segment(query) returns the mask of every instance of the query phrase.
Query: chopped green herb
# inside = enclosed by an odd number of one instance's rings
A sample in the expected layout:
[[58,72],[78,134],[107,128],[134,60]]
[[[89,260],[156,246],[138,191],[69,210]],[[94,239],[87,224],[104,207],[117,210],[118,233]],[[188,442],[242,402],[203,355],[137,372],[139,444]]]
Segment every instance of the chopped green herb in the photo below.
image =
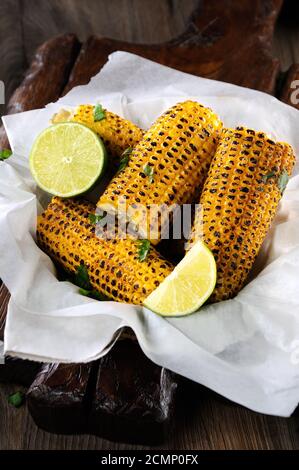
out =
[[64,208],[63,211],[65,213],[69,212],[68,211],[68,208]]
[[149,182],[152,184],[154,181],[154,171],[153,167],[148,164],[146,164],[143,169],[144,174],[149,178]]
[[118,170],[118,173],[125,169],[129,162],[131,154],[133,149],[130,147],[129,147],[122,153]]
[[263,182],[267,182],[268,180],[269,179],[277,175],[276,174],[274,171],[272,171],[267,174],[262,176],[262,178]]
[[87,267],[84,265],[79,265],[75,276],[75,283],[79,288],[79,294],[96,299],[97,300],[102,300],[100,301],[107,300],[107,299],[104,295],[93,289],[91,284],[90,281]]
[[104,296],[104,295],[97,291],[93,289],[91,290],[89,290],[81,288],[80,287],[79,292],[80,294],[84,296],[90,297],[97,300],[104,301],[108,299]]
[[289,176],[287,171],[284,169],[280,174],[277,181],[279,190],[283,193],[286,187],[289,180]]
[[83,295],[84,296],[89,296],[89,295],[91,291],[86,289],[80,288],[79,289],[79,294]]
[[96,122],[100,121],[106,118],[105,110],[103,108],[101,104],[97,104],[94,108],[94,112],[93,114],[95,123]]
[[264,190],[264,188],[260,186],[261,187],[257,187],[257,190],[261,192],[265,191]]
[[92,288],[90,283],[88,271],[87,267],[83,264],[78,266],[75,276],[75,284],[82,289],[90,291]]
[[24,393],[19,391],[15,393],[10,395],[8,398],[8,403],[15,407],[18,408],[24,403]]
[[12,151],[8,149],[2,149],[4,150],[0,150],[0,161],[3,161],[10,157],[12,155]]
[[89,216],[89,220],[91,224],[96,224],[100,222],[104,217],[104,214],[94,214],[90,213]]
[[150,241],[146,239],[142,239],[144,240],[137,240],[138,248],[138,257],[139,261],[144,261],[147,257],[150,250]]

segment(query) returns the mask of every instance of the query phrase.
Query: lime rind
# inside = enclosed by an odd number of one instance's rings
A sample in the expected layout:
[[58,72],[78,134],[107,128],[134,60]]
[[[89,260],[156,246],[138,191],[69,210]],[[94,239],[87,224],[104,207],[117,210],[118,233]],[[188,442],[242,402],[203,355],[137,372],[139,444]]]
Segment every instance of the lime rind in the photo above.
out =
[[[161,283],[159,287],[148,296],[143,303],[144,307],[148,308],[156,314],[165,317],[180,317],[189,315],[197,311],[208,299],[212,293],[215,287],[217,278],[217,271],[215,259],[212,253],[203,241],[198,241],[186,255],[183,260],[179,263],[171,274]],[[192,274],[192,268],[199,259],[195,257],[202,254],[206,257],[208,269],[205,270],[206,274],[201,276]],[[187,299],[193,296],[194,300],[192,307],[179,311],[173,308],[178,294],[181,300],[185,295]],[[202,285],[205,281],[207,284],[206,290],[196,299],[195,288],[200,276],[203,280]],[[168,311],[162,311],[158,309],[161,304],[160,298],[163,304],[163,297],[171,298],[173,304]]]
[[[93,187],[103,174],[105,170],[107,162],[107,155],[105,147],[99,136],[85,125],[79,123],[69,122],[63,122],[54,124],[42,131],[36,139],[31,150],[29,158],[29,164],[32,175],[39,187],[48,193],[56,196],[65,197],[72,197],[84,194]],[[67,166],[67,161],[62,161],[62,154],[58,152],[69,154],[75,159],[73,164]],[[73,187],[73,189],[66,191],[62,191],[57,188],[64,186]]]

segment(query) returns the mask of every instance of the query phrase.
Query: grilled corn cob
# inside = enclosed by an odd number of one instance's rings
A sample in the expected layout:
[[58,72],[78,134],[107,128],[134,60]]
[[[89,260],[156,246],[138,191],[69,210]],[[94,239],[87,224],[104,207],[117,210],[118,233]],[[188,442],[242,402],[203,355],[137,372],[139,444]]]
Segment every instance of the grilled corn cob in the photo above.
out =
[[79,105],[73,113],[65,110],[62,110],[53,117],[52,122],[55,123],[65,121],[74,121],[85,125],[98,134],[103,141],[108,153],[112,160],[112,163],[115,168],[119,165],[120,159],[124,151],[130,147],[134,147],[143,137],[144,131],[132,123],[111,112],[104,110],[105,118],[99,121],[95,121],[94,116],[94,106],[90,105]]
[[209,166],[217,145],[222,123],[214,112],[195,102],[187,101],[175,105],[162,115],[147,132],[144,137],[134,149],[126,168],[115,176],[98,202],[98,206],[106,212],[117,212],[119,216],[124,217],[132,223],[143,237],[149,239],[154,245],[162,238],[163,230],[175,205],[180,205],[191,202],[200,190],[208,171]]
[[151,248],[145,260],[139,261],[137,240],[132,238],[112,239],[98,238],[95,234],[95,225],[90,223],[90,214],[94,214],[95,206],[89,202],[54,197],[48,207],[38,219],[37,232],[37,239],[39,246],[64,268],[71,273],[75,273],[80,265],[85,265],[88,270],[91,285],[96,290],[117,301],[136,304],[140,304],[159,284],[173,269],[172,265],[160,256],[155,249]]
[[230,298],[237,294],[243,286],[269,228],[288,178],[292,171],[295,160],[292,148],[287,144],[274,142],[263,133],[240,127],[235,130],[231,129],[224,129],[215,156],[212,161],[200,200],[201,208],[196,215],[189,246],[201,236],[214,254],[217,266],[217,283],[211,301],[218,301]]

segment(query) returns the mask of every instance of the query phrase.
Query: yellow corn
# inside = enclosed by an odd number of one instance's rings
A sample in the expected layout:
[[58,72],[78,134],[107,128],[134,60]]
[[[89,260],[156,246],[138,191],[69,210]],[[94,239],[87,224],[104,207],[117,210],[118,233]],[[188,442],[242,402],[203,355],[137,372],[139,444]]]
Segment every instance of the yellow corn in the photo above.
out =
[[138,241],[132,238],[113,239],[99,238],[95,235],[95,225],[90,222],[90,214],[95,214],[95,206],[88,202],[54,197],[48,207],[38,219],[37,232],[37,241],[41,248],[63,267],[67,271],[75,274],[80,264],[86,266],[92,287],[101,293],[117,301],[138,304],[142,304],[143,300],[155,289],[166,276],[172,272],[173,266],[161,256],[154,248],[150,248],[145,261],[139,261]]
[[[174,205],[179,205],[191,202],[200,190],[208,171],[209,166],[217,145],[222,123],[214,112],[195,102],[187,101],[175,105],[160,117],[146,133],[141,141],[136,145],[126,168],[115,176],[98,202],[98,206],[106,212],[116,212],[119,216],[126,217],[136,228],[143,237],[150,239],[153,244],[158,243],[161,239],[164,226]],[[153,205],[163,207],[161,216],[153,211]],[[153,218],[149,218],[149,208],[152,212]]]
[[104,110],[105,118],[99,121],[94,121],[94,106],[90,105],[79,105],[73,113],[65,110],[62,110],[53,117],[52,122],[55,123],[63,121],[73,121],[81,123],[87,126],[99,135],[103,141],[108,153],[112,160],[112,165],[116,168],[119,164],[122,153],[130,147],[134,147],[142,138],[144,134],[144,131],[132,123],[109,111]]
[[228,299],[236,295],[243,286],[269,228],[275,213],[285,185],[292,170],[295,160],[292,148],[287,144],[274,142],[263,133],[240,127],[236,129],[224,129],[215,156],[212,161],[200,200],[201,209],[197,212],[189,246],[201,236],[213,253],[217,264],[217,284],[211,300],[216,301]]

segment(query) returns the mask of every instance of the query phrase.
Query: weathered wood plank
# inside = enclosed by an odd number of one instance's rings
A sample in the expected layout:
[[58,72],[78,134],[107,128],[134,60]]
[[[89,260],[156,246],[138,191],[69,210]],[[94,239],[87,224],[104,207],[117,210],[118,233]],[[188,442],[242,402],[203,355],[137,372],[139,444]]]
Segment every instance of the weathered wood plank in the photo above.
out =
[[274,27],[282,4],[282,0],[255,0],[251,2],[239,2],[235,0],[225,0],[221,2],[204,2],[197,8],[192,17],[185,33],[173,40],[163,44],[155,45],[136,44],[104,38],[91,37],[83,46],[73,70],[65,92],[77,85],[87,83],[93,75],[97,74],[107,60],[109,54],[117,50],[132,52],[168,66],[196,75],[221,80],[274,94],[276,79],[279,69],[278,61],[271,56],[271,51]]
[[299,110],[299,64],[293,64],[287,73],[285,82],[281,93],[280,98],[283,102],[292,106]]
[[[180,399],[174,425],[176,432],[171,435],[165,444],[153,449],[178,450],[195,450],[252,449],[264,450],[272,449],[283,450],[299,449],[298,418],[294,417],[287,419],[271,417],[255,413],[226,401],[202,387],[192,383],[186,384],[183,394]],[[45,432],[37,428],[29,415],[26,406],[17,410],[7,404],[7,395],[21,388],[11,385],[1,385],[0,392],[1,417],[0,422],[0,449],[44,449],[59,450],[84,449],[125,450],[146,449],[150,447],[118,443],[114,443],[90,435],[82,436],[61,436]]]
[[58,36],[48,41],[39,47],[29,69],[26,73],[25,77],[21,84],[14,92],[7,106],[7,113],[10,114],[39,108],[50,102],[58,99],[68,78],[71,69],[79,51],[79,42],[74,34],[65,34],[67,35]]
[[[7,106],[6,113],[11,114],[38,108],[42,107],[48,103],[56,100],[59,98],[64,87],[67,82],[70,71],[79,51],[79,42],[74,34],[68,34],[53,38],[45,43],[37,50],[32,63],[21,84],[15,91],[11,97]],[[0,148],[7,148],[9,145],[3,128],[0,133]]]
[[[6,103],[15,89],[21,81],[23,72],[28,67],[24,51],[22,29],[20,18],[22,13],[19,0],[8,0],[0,2],[0,16],[1,20],[0,35],[0,80],[5,84],[5,99]],[[0,104],[0,117],[4,110],[5,106]]]
[[10,295],[5,285],[2,283],[0,287],[0,340],[4,341],[3,340],[5,322],[7,311],[7,307],[10,296]]
[[[198,75],[214,78],[273,93],[279,66],[277,60],[271,57],[270,50],[274,25],[283,0],[266,0],[266,3],[259,0],[250,3],[240,3],[235,0],[225,0],[225,5],[214,2],[205,2],[197,8],[191,18],[187,29],[182,35],[167,43],[153,46],[141,45],[108,39],[90,38],[83,47],[65,90],[67,91],[76,85],[88,82],[101,68],[106,61],[109,54],[115,50],[128,50],[173,67]],[[50,101],[54,101],[60,96],[62,81],[64,84],[71,65],[78,51],[78,43],[74,35],[66,35],[47,42],[39,49],[23,82],[13,95],[7,107],[7,113],[17,112],[40,107]],[[9,147],[3,129],[0,133],[0,148]],[[231,52],[227,58],[227,50]],[[259,48],[259,54],[255,53]]]
[[[75,32],[81,41],[85,41],[90,34],[95,34],[121,40],[150,43],[157,43],[171,39],[185,30],[187,19],[200,0],[145,0],[89,0],[85,2],[78,0],[57,0],[45,1],[27,0],[22,2],[18,0],[2,0],[0,4],[0,16],[1,20],[0,37],[0,80],[4,81],[6,88],[6,103],[20,82],[27,67],[34,57],[37,48],[46,41],[58,35]],[[4,112],[4,105],[0,105],[0,117]]]
[[153,43],[159,43],[177,36],[185,30],[186,22],[191,13],[201,0],[108,0],[89,0],[85,2],[81,0],[56,0],[46,1],[26,0],[23,4],[23,11],[22,16],[24,32],[24,42],[27,58],[32,59],[32,53],[41,43],[58,34],[75,31],[81,41],[85,41],[91,34],[109,37],[113,39],[136,42]]
[[299,63],[299,31],[298,27],[299,9],[299,2],[292,0],[284,0],[283,6],[278,24],[275,31],[273,46],[273,54],[279,58],[281,66],[281,69],[284,73],[294,63]]

